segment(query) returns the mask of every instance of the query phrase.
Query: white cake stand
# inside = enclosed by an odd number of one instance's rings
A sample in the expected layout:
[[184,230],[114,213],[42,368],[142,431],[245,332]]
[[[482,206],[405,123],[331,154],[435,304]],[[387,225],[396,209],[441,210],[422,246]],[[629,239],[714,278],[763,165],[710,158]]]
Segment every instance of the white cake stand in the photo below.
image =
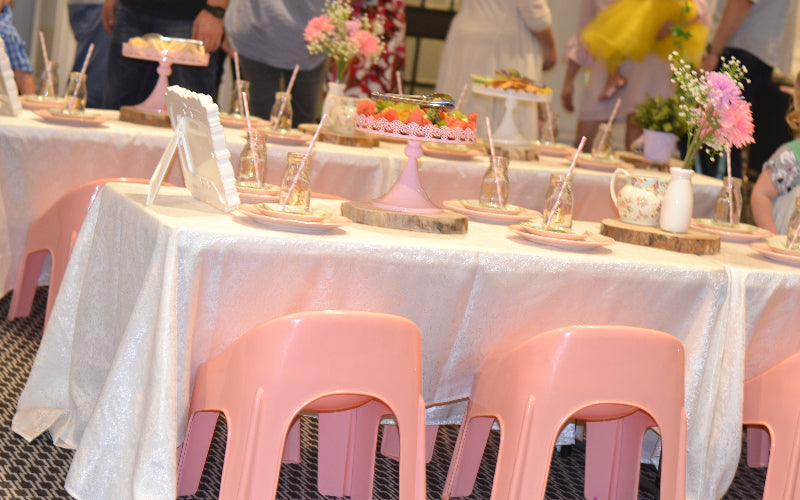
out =
[[539,94],[531,92],[506,89],[500,89],[473,82],[472,88],[472,92],[482,95],[501,98],[505,100],[505,112],[502,120],[500,124],[497,128],[493,128],[493,139],[496,143],[512,145],[528,145],[532,140],[525,139],[518,130],[514,121],[514,113],[517,106],[517,101],[540,102],[550,102],[552,99],[552,93],[544,94]]
[[376,207],[394,211],[423,214],[438,214],[442,212],[428,197],[420,183],[418,172],[418,158],[423,155],[421,142],[434,142],[456,144],[473,144],[476,137],[475,130],[444,127],[429,125],[422,126],[416,123],[405,124],[398,120],[389,123],[385,118],[377,119],[373,116],[357,115],[355,122],[357,130],[367,133],[406,140],[407,144],[403,151],[408,159],[400,176],[387,193],[371,202]]
[[193,66],[208,66],[210,56],[206,53],[202,54],[184,51],[159,50],[152,47],[136,47],[127,43],[123,43],[123,55],[127,57],[158,62],[159,64],[157,71],[159,77],[155,87],[147,99],[133,108],[142,111],[158,113],[166,113],[167,109],[165,100],[168,84],[168,78],[172,72],[171,68],[172,64],[179,64]]

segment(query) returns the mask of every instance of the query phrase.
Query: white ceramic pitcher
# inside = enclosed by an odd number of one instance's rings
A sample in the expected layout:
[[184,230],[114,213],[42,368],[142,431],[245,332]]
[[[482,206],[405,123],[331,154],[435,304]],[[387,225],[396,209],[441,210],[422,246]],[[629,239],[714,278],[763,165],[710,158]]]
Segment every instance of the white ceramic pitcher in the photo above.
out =
[[654,177],[630,174],[626,169],[617,168],[612,175],[610,183],[610,193],[619,215],[620,220],[630,223],[642,225],[657,226],[659,222],[661,207],[667,184],[664,180]]

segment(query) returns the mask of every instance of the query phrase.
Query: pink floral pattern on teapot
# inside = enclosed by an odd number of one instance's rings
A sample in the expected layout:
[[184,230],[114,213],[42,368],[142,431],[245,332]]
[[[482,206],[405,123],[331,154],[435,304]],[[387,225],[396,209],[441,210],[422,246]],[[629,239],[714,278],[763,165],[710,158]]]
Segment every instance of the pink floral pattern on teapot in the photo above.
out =
[[626,169],[616,169],[611,177],[610,188],[611,197],[617,209],[621,221],[641,225],[658,226],[662,203],[668,183],[658,178],[639,175],[631,175]]

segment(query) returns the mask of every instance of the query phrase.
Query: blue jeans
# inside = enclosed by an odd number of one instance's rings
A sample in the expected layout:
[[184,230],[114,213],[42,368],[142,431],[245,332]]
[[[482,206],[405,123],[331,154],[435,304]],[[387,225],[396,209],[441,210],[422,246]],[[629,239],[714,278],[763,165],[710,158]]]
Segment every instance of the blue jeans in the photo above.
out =
[[110,40],[110,36],[103,27],[101,19],[102,5],[84,4],[76,4],[68,6],[70,24],[77,43],[74,65],[71,71],[80,71],[90,44],[94,44],[93,54],[87,69],[86,77],[87,89],[87,106],[91,108],[101,108],[106,77],[106,71]]
[[[158,33],[165,36],[191,39],[193,20],[170,19],[140,14],[120,4],[117,11],[110,47],[103,100],[104,107],[115,110],[121,106],[139,104],[149,96],[155,86],[158,76],[156,70],[159,63],[123,57],[122,52],[122,44],[131,38],[149,33]],[[211,55],[209,64],[206,68],[173,64],[169,84],[183,87],[196,92],[208,94],[216,101],[217,75],[220,56],[218,51]]]

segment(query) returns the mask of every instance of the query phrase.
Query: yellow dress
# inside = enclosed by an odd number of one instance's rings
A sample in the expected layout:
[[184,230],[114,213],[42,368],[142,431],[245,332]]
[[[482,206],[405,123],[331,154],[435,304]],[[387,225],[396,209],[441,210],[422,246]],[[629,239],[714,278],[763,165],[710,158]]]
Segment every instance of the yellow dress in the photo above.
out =
[[[691,0],[619,0],[603,10],[585,26],[581,34],[581,39],[590,53],[597,59],[607,60],[609,72],[615,73],[619,65],[626,59],[641,61],[651,50],[666,59],[672,51],[678,51],[682,57],[696,66],[700,64],[708,34],[708,28],[698,21],[695,2]],[[683,29],[691,34],[688,40],[679,38],[672,33],[661,39],[657,38],[659,30],[668,22],[683,25]],[[687,6],[689,11],[683,12]]]

